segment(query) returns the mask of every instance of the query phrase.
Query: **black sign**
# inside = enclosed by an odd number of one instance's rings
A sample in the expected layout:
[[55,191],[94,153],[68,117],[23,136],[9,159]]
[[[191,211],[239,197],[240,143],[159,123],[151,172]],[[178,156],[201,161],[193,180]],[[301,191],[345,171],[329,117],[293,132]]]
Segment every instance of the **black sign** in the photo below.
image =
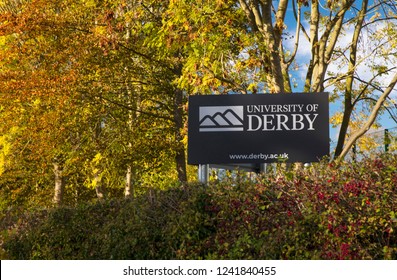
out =
[[202,95],[189,97],[188,149],[188,164],[195,164],[259,163],[282,162],[310,162],[317,161],[329,153],[329,118],[328,93],[288,93],[290,94],[220,95]]

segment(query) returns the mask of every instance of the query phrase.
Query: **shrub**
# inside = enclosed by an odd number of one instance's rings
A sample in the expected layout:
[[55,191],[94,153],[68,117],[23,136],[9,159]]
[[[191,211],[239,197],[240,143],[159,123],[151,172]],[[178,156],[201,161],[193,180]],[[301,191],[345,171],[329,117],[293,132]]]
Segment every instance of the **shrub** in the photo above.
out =
[[228,179],[205,186],[194,184],[187,187],[173,188],[166,190],[151,189],[133,200],[114,200],[91,204],[83,204],[73,208],[59,208],[32,212],[8,219],[2,218],[2,237],[1,246],[4,257],[15,259],[397,259],[396,215],[397,211],[397,179],[396,156],[389,155],[353,163],[345,163],[338,167],[326,162],[315,164],[306,169],[291,170],[252,177],[235,174]]

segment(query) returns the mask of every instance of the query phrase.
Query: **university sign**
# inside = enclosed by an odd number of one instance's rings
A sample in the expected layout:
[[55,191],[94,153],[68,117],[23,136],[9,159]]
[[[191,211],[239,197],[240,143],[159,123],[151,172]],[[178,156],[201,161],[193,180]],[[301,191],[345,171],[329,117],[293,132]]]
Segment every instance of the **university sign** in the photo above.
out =
[[329,120],[328,93],[292,93],[286,94],[229,95],[202,95],[189,97],[188,144],[188,164],[266,163],[283,161],[290,162],[310,162],[317,161],[329,153]]

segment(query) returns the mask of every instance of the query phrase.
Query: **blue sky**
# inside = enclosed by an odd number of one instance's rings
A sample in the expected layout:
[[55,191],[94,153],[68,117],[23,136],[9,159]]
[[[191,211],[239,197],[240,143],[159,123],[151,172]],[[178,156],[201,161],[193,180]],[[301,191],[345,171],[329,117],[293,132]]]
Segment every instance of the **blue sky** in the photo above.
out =
[[[297,63],[298,67],[290,73],[296,82],[297,86],[294,90],[295,92],[299,92],[303,91],[304,81],[304,75],[306,74],[307,66],[311,56],[310,51],[311,48],[309,43],[301,33],[300,40],[300,44],[297,55]],[[376,57],[372,56],[368,53],[367,61],[364,61],[357,69],[357,75],[359,75],[361,79],[368,81],[372,76],[369,67],[364,64],[377,63],[391,67],[397,65],[397,61],[386,61]],[[381,22],[364,31],[363,32],[363,36],[360,42],[359,49],[360,54],[362,57],[366,57],[366,50],[376,47],[369,37],[369,36],[385,25]],[[295,35],[296,22],[292,14],[292,5],[290,0],[290,6],[287,12],[286,21],[288,37]],[[342,47],[347,47],[352,37],[353,32],[353,28],[350,28],[345,31],[343,36],[341,36],[338,45]],[[379,118],[382,128],[395,128],[397,125],[390,117],[387,113]],[[337,101],[337,102],[330,104],[330,115],[342,110],[343,106],[342,101]],[[335,63],[331,63],[328,69],[329,71],[336,72],[345,71],[346,68],[337,69],[342,65],[342,61],[338,61]],[[332,141],[336,141],[338,134],[338,128],[334,128],[330,127],[330,136]],[[385,86],[386,86],[391,75],[385,76],[379,82]],[[327,0],[319,0],[320,6],[325,7]],[[288,41],[290,50],[292,48],[294,39]],[[359,9],[361,6],[361,1],[357,0],[355,4]],[[302,23],[308,27],[307,21],[302,16]],[[391,98],[396,99],[397,94],[395,92],[391,94]],[[333,87],[329,87],[325,90],[331,92]],[[374,15],[369,13],[368,18]],[[321,9],[322,13],[326,11],[325,9]],[[348,12],[353,15],[353,10]],[[273,3],[277,5],[278,0]],[[371,0],[370,6],[374,1]],[[304,10],[308,11],[308,7]],[[309,28],[306,29],[309,33]]]

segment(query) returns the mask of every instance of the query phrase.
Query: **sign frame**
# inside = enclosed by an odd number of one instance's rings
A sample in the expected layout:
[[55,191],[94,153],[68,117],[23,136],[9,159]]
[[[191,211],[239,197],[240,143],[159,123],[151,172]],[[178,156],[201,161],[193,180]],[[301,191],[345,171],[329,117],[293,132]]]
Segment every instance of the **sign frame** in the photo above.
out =
[[243,95],[239,94],[219,95],[199,95],[189,96],[188,137],[188,164],[255,164],[281,162],[317,162],[323,157],[329,155],[329,108],[328,93],[322,93],[291,93],[269,94],[253,94]]

